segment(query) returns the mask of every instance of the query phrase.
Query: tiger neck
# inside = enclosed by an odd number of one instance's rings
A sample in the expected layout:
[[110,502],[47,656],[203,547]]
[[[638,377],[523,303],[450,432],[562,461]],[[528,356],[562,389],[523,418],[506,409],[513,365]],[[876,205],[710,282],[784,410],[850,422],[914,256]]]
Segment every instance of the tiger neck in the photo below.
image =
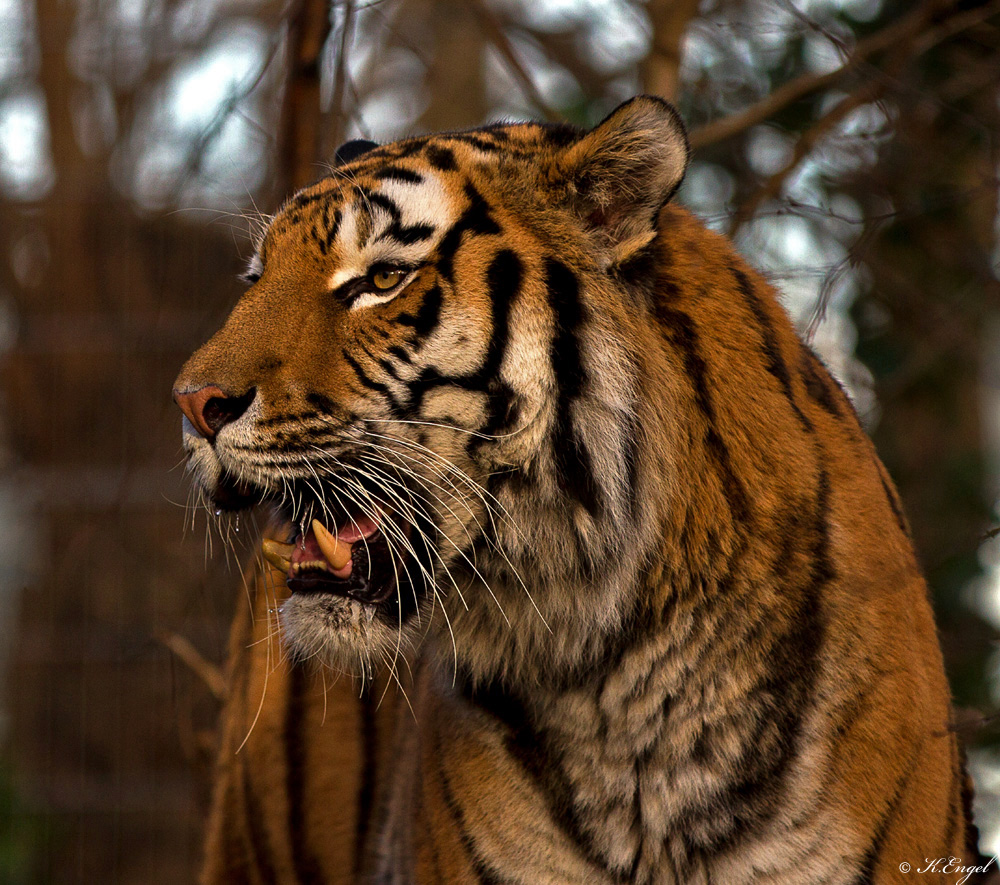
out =
[[[668,863],[680,872],[678,881],[696,877],[697,866],[736,836],[735,821],[766,821],[793,775],[796,744],[804,727],[803,700],[813,689],[823,637],[823,619],[810,592],[794,592],[770,605],[759,594],[760,586],[733,565],[760,552],[746,536],[720,562],[718,549],[700,554],[714,561],[701,580],[690,579],[691,570],[671,569],[667,559],[647,572],[647,602],[636,611],[621,643],[606,642],[603,655],[590,658],[590,665],[552,674],[539,659],[536,679],[483,679],[460,669],[455,692],[463,701],[503,727],[505,749],[537,787],[539,800],[588,861],[639,883]],[[774,635],[768,654],[757,655],[747,638],[765,624]],[[757,771],[759,778],[748,785],[740,772]],[[807,568],[802,579],[809,583],[817,577]]]
[[[484,727],[490,730],[499,722],[504,734],[503,745],[558,830],[567,835],[583,860],[618,877],[631,876],[630,881],[643,882],[665,863],[663,852],[670,850],[671,832],[665,840],[663,814],[640,796],[653,790],[678,809],[685,801],[669,782],[673,773],[661,757],[678,722],[670,713],[684,698],[683,690],[675,695],[671,689],[683,669],[683,663],[658,637],[652,636],[628,648],[618,649],[605,666],[556,681],[542,679],[543,685],[513,688],[498,680],[482,683],[467,677],[459,680],[454,690],[466,704],[485,716]],[[635,667],[641,659],[650,665],[642,670]],[[679,843],[683,836],[679,829],[673,836]]]

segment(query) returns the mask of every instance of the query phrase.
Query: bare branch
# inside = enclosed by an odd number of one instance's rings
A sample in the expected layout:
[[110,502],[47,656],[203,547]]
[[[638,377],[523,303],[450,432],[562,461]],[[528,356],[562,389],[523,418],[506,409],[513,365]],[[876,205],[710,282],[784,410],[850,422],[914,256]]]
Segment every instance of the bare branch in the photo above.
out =
[[778,196],[785,181],[823,138],[852,111],[876,100],[887,91],[893,77],[903,68],[937,45],[961,32],[982,22],[1000,9],[1000,0],[995,1],[973,11],[960,13],[922,34],[915,32],[911,35],[909,43],[901,40],[896,46],[884,71],[841,101],[798,139],[790,162],[766,181],[737,211],[729,223],[731,230],[751,218],[761,204]]
[[206,686],[213,696],[219,700],[225,700],[228,690],[226,679],[220,668],[206,659],[186,637],[174,632],[159,632],[156,638],[192,671]]
[[779,196],[784,183],[823,138],[850,113],[860,107],[876,100],[887,88],[882,80],[876,80],[846,97],[809,129],[802,134],[796,142],[791,159],[784,167],[769,177],[765,183],[745,201],[730,221],[730,229],[735,230],[738,226],[751,218],[762,203]]
[[226,100],[221,104],[213,117],[192,142],[186,153],[186,157],[172,187],[171,202],[179,202],[182,189],[192,178],[200,173],[208,146],[219,134],[231,116],[236,113],[239,107],[258,87],[264,79],[276,56],[281,43],[280,39],[274,39],[267,55],[255,75],[249,78],[237,88],[232,90]]
[[[781,86],[767,97],[744,111],[705,125],[690,134],[692,148],[699,148],[730,138],[770,118],[794,102],[830,87],[876,55],[913,39],[940,13],[956,5],[957,0],[927,0],[910,14],[858,43],[852,55],[838,68],[828,73],[803,75]],[[995,8],[996,2],[976,11],[976,22],[991,14],[983,10]],[[914,44],[915,53],[926,51],[923,47]],[[955,17],[966,19],[970,16],[965,14]],[[970,21],[961,26],[968,27],[975,22]]]
[[524,34],[540,48],[549,60],[569,73],[577,83],[584,95],[601,95],[605,93],[608,84],[618,74],[612,69],[601,69],[589,64],[578,48],[578,33],[575,29],[549,32],[527,29],[515,22],[506,19],[504,23],[506,32]]
[[547,120],[554,122],[563,120],[564,116],[544,99],[528,72],[517,55],[501,22],[482,0],[473,0],[471,7],[487,39],[500,53],[514,77],[520,84],[525,96],[533,106],[539,110]]
[[347,89],[347,65],[349,41],[353,31],[355,14],[354,0],[346,0],[344,7],[344,15],[334,77],[333,93],[330,110],[332,118],[332,128],[330,134],[331,143],[335,151],[341,145],[346,129],[344,122],[344,96]]

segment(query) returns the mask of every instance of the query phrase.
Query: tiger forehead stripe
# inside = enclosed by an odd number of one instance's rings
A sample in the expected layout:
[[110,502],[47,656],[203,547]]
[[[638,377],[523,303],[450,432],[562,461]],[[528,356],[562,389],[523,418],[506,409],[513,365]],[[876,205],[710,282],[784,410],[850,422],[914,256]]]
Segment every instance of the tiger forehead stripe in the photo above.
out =
[[365,274],[377,262],[411,264],[423,260],[445,230],[451,226],[457,214],[453,202],[440,179],[432,173],[409,177],[399,174],[399,168],[392,167],[392,174],[383,176],[375,186],[355,189],[355,199],[343,209],[342,220],[333,240],[340,246],[341,264],[328,281],[329,288],[335,289],[349,280]]

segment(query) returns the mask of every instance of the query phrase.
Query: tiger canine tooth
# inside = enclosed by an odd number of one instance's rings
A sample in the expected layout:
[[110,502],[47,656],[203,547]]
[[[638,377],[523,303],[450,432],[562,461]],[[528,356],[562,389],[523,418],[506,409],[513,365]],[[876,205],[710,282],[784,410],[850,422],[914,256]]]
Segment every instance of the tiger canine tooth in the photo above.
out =
[[265,538],[262,542],[261,546],[261,550],[264,557],[272,566],[283,572],[288,572],[290,565],[290,558],[294,549],[294,545],[282,543],[274,540]]
[[333,535],[315,518],[312,523],[312,527],[317,543],[329,564],[335,571],[344,567],[351,559],[351,545],[341,542]]

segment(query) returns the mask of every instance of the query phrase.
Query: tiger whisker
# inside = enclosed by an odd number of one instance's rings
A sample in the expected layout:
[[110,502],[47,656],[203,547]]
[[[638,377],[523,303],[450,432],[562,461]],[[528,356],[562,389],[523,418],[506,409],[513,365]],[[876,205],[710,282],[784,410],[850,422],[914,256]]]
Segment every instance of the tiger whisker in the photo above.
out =
[[[536,613],[546,628],[551,632],[551,628],[538,607],[530,591],[519,572],[496,537],[494,533],[483,533],[484,537],[503,559],[530,602]],[[425,454],[425,448],[427,454],[438,455],[434,452],[408,440],[398,439],[381,435],[371,435],[410,445],[417,449],[417,454]],[[445,459],[441,459],[454,469],[455,473],[468,482],[473,491],[479,490],[485,493],[477,483]],[[514,529],[520,540],[520,533],[512,518],[495,496],[490,495],[493,501],[503,509],[504,518]],[[479,495],[488,514],[493,522],[493,507],[484,495]],[[403,454],[390,449],[386,450],[402,456]],[[488,583],[484,579],[484,583],[493,595]],[[414,455],[409,456],[416,460]],[[492,525],[496,528],[495,521]]]
[[479,431],[452,424],[447,424],[442,422],[424,421],[412,419],[386,418],[363,418],[359,420],[371,423],[384,424],[389,423],[437,428],[464,434],[485,441],[501,441],[510,439],[524,432],[531,424],[526,425],[504,434],[486,434]]
[[[475,560],[471,559],[465,551],[453,540],[446,535],[443,535],[459,555],[469,566],[474,574],[486,588],[505,621],[510,627],[510,621],[489,583],[481,573]],[[461,525],[471,545],[474,544],[474,540],[467,528],[448,505],[444,501],[439,499],[438,503]],[[469,510],[470,514],[475,522],[479,525],[473,513]],[[413,473],[414,478],[420,482],[421,477]],[[459,590],[460,598],[464,598]]]

